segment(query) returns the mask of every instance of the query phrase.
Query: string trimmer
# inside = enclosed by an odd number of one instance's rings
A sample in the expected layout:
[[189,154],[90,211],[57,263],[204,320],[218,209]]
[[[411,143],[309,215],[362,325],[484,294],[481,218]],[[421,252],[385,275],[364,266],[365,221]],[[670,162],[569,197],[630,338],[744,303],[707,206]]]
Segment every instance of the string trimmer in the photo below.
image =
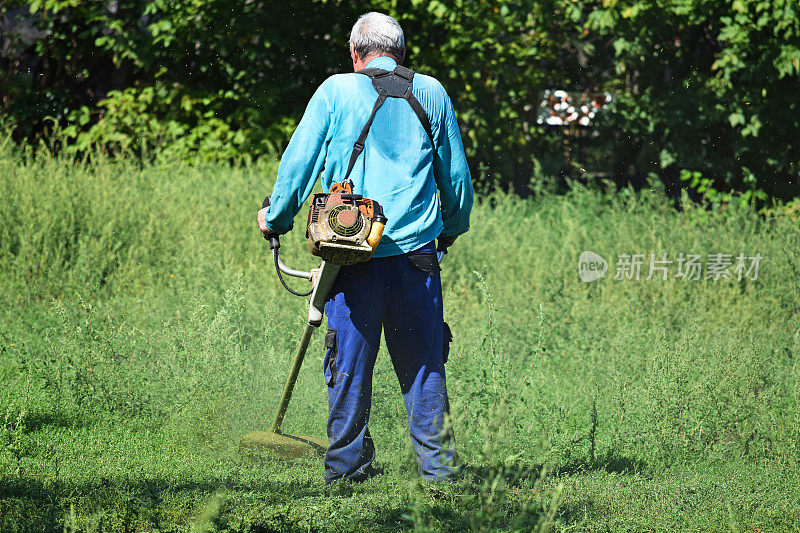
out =
[[[341,266],[369,260],[372,256],[381,238],[386,221],[381,206],[376,202],[352,193],[352,183],[346,181],[332,187],[330,192],[312,195],[307,227],[308,246],[312,254],[322,258],[321,266],[308,272],[288,268],[281,260],[279,252],[280,244],[278,236],[273,236],[268,239],[278,277],[284,287],[292,294],[305,297],[310,296],[308,319],[295,356],[272,427],[269,431],[258,431],[242,436],[239,447],[244,450],[256,450],[267,449],[283,457],[292,458],[308,454],[323,454],[328,445],[327,440],[314,437],[284,433],[281,428],[298,375],[314,329],[321,326],[325,303]],[[284,280],[283,275],[309,280],[313,287],[307,292],[298,292],[291,289]],[[261,207],[269,207],[270,199],[268,195]]]

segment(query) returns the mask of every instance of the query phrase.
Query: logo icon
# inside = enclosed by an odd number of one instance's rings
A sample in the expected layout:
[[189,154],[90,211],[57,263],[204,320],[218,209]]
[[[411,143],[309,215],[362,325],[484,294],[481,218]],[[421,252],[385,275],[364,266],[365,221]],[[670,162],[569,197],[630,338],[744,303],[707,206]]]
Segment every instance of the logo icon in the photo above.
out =
[[605,277],[608,267],[607,261],[600,255],[592,251],[586,250],[580,254],[578,263],[578,271],[580,279],[584,282],[591,282],[599,279]]

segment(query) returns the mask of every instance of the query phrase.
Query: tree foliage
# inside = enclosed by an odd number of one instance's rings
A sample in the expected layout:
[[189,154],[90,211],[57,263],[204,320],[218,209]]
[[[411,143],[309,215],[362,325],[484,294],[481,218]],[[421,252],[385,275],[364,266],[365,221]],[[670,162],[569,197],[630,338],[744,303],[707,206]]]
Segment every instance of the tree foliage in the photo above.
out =
[[615,130],[624,132],[626,150],[638,170],[683,177],[696,183],[699,176],[723,189],[745,192],[762,190],[774,195],[798,194],[800,146],[795,132],[800,128],[797,95],[800,70],[800,20],[797,3],[785,0],[736,0],[726,3],[712,0],[628,1],[606,0],[586,15],[586,29],[607,37],[612,48],[615,77],[608,84],[621,94],[620,112],[616,114]]
[[[490,3],[474,0],[379,0],[367,6],[350,0],[285,1],[120,0],[84,3],[77,0],[17,0],[6,4],[1,41],[2,112],[15,118],[18,137],[33,138],[44,133],[45,117],[52,117],[70,138],[69,149],[81,152],[92,146],[115,152],[195,154],[210,158],[277,153],[285,145],[311,93],[329,74],[349,70],[347,43],[350,26],[361,12],[372,9],[395,15],[406,30],[409,67],[437,77],[445,85],[456,107],[474,177],[484,184],[498,183],[525,192],[537,176],[559,174],[566,159],[619,181],[642,185],[658,177],[674,195],[685,186],[713,201],[799,195],[800,149],[795,133],[800,127],[796,95],[800,86],[800,8],[791,0],[501,0]],[[579,158],[574,136],[535,123],[541,91],[548,88],[584,91],[608,90],[616,95],[615,112],[602,121]]]

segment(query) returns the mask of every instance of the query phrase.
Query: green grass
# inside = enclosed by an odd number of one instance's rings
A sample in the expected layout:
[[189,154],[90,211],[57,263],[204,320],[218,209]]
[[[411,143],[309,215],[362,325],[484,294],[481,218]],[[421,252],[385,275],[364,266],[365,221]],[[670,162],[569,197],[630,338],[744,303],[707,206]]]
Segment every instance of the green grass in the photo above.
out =
[[[305,302],[281,290],[253,218],[262,198],[271,188],[275,164],[234,167],[161,162],[145,166],[101,160],[79,166],[54,158],[26,158],[5,145],[0,156],[0,530],[298,531],[303,530],[693,530],[780,531],[800,529],[800,250],[800,228],[789,216],[760,218],[745,211],[709,212],[694,207],[677,213],[657,191],[600,193],[585,189],[530,201],[500,194],[484,197],[473,212],[473,229],[458,241],[444,266],[445,315],[456,336],[447,369],[457,447],[466,469],[463,479],[451,485],[418,483],[401,397],[385,350],[376,366],[371,429],[385,474],[362,484],[324,485],[321,460],[243,459],[236,449],[240,434],[269,426],[303,324]],[[621,253],[682,253],[760,253],[764,258],[758,280],[614,281],[613,260]],[[327,395],[322,376],[322,334],[314,338],[284,425],[287,431],[324,437]],[[608,277],[592,284],[578,280],[577,256],[587,248],[613,261]],[[315,263],[303,246],[303,211],[283,243],[284,261],[307,269]]]

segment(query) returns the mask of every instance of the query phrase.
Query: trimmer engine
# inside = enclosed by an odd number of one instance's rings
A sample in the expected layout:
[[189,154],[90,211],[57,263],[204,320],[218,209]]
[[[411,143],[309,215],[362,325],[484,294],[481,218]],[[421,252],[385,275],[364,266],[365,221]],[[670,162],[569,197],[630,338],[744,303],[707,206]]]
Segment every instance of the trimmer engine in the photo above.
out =
[[330,263],[342,265],[349,265],[370,260],[380,241],[387,220],[379,203],[352,192],[352,183],[347,180],[341,183],[333,185],[329,193],[320,193],[312,196],[309,212],[307,231],[308,243],[311,253]]

